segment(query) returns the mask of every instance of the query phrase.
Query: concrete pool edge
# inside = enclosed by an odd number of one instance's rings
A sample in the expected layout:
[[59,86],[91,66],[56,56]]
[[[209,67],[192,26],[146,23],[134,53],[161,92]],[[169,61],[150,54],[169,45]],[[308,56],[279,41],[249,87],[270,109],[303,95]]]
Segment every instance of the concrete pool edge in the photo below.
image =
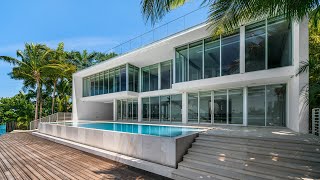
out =
[[99,156],[105,158],[124,164],[140,169],[156,174],[160,175],[165,177],[172,178],[172,172],[176,169],[170,167],[151,162],[140,159],[135,158],[121,154],[109,151],[99,148],[94,147],[76,142],[56,137],[37,132],[32,132],[32,134],[38,137],[58,143],[78,150]]
[[102,149],[136,158],[166,166],[173,168],[176,168],[178,163],[181,161],[183,156],[191,146],[192,143],[198,135],[198,133],[189,134],[171,138],[138,134],[134,134],[112,131],[67,126],[56,124],[40,123],[39,126],[38,132],[60,138]]

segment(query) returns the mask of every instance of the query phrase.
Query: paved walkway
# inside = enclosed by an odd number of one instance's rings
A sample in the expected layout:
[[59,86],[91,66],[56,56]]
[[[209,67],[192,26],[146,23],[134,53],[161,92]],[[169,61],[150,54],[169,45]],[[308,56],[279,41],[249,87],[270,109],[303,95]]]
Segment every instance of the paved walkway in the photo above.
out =
[[36,137],[28,133],[11,133],[0,136],[0,179],[57,179],[123,179],[127,180],[134,179],[138,180],[147,179],[165,179],[163,177],[131,167],[106,159],[83,152],[69,147]]

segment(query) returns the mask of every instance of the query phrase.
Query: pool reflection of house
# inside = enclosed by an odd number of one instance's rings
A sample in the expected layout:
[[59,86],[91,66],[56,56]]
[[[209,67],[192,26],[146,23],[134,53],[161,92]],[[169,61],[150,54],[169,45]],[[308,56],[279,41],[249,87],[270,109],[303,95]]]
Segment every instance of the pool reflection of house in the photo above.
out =
[[308,117],[301,91],[308,83],[308,74],[295,75],[300,63],[308,59],[308,33],[307,20],[300,23],[294,22],[288,22],[280,18],[276,18],[241,26],[237,31],[211,39],[210,34],[206,24],[202,23],[138,49],[124,53],[104,62],[80,71],[73,75],[73,120],[109,120],[120,121],[174,124],[218,124],[248,126],[274,126],[287,127],[297,132],[307,133],[308,129]]

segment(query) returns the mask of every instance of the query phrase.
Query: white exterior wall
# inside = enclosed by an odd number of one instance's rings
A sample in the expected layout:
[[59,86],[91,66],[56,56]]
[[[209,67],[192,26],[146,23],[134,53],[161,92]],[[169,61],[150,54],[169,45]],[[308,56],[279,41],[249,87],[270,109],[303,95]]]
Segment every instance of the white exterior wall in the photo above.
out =
[[[121,92],[82,98],[82,78],[102,71],[108,69],[128,63],[132,64],[140,68],[146,66],[172,59],[174,60],[175,52],[175,48],[186,44],[195,41],[208,37],[211,33],[207,30],[207,26],[202,25],[174,35],[145,47],[121,56],[116,57],[102,63],[78,72],[74,75],[73,102],[73,114],[74,120],[82,120],[88,118],[92,120],[103,118],[106,120],[117,120],[116,99],[129,99],[134,98],[138,99],[138,121],[142,122],[142,98],[147,97],[178,94],[182,94],[182,123],[187,123],[188,119],[188,92],[208,91],[233,88],[244,88],[244,99],[243,103],[244,107],[243,125],[247,125],[247,87],[272,84],[287,84],[287,119],[286,123],[287,127],[295,131],[304,133],[308,133],[308,109],[305,105],[303,97],[300,93],[301,89],[308,84],[308,73],[296,76],[296,72],[299,67],[300,62],[308,59],[308,20],[306,19],[300,23],[293,23],[292,32],[293,66],[289,66],[245,73],[245,54],[244,27],[240,27],[240,73],[232,75],[218,77],[178,83],[172,85],[172,89],[137,93],[133,92]],[[112,106],[108,106],[105,102],[113,102]],[[175,80],[175,74],[173,71],[173,80]],[[175,62],[172,67],[175,68]]]

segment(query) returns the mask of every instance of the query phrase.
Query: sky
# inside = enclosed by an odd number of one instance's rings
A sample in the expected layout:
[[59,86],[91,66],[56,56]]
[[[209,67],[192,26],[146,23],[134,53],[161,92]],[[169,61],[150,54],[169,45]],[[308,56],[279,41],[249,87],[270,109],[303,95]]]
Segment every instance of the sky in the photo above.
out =
[[[75,50],[82,51],[82,50],[106,52],[110,49],[128,40],[147,32],[153,28],[171,21],[199,8],[201,1],[195,0],[189,2],[185,5],[167,14],[163,20],[153,27],[150,22],[146,22],[142,15],[140,5],[140,0],[124,0],[120,1],[94,0],[27,0],[2,0],[0,3],[0,19],[1,23],[0,34],[0,55],[16,57],[16,50],[23,50],[24,43],[46,43],[50,48],[55,48],[59,42],[64,42],[66,50]],[[0,61],[0,97],[11,97],[18,93],[22,88],[22,81],[14,80],[7,75],[12,70],[12,66],[7,63]],[[187,17],[187,21],[198,21],[198,15]],[[171,23],[173,27],[176,23]]]

